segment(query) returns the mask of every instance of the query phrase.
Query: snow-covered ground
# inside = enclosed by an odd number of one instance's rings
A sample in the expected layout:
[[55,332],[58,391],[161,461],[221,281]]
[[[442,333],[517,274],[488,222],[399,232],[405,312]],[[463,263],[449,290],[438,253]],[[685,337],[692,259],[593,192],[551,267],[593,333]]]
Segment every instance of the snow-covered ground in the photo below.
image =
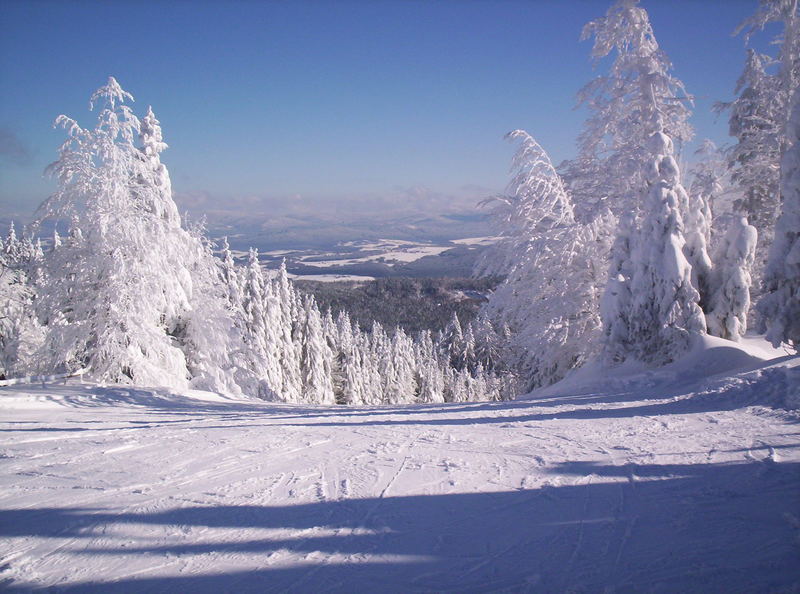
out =
[[287,275],[294,280],[306,280],[320,282],[339,282],[364,283],[375,280],[377,278],[370,276],[337,274],[323,274],[309,275],[291,274]]
[[594,369],[566,383],[515,402],[368,408],[301,407],[237,400],[200,392],[185,393],[72,383],[0,388],[0,589],[19,591],[55,587],[57,591],[106,592],[286,592],[627,592],[786,592],[800,589],[800,415],[782,408],[800,395],[798,358],[783,357],[764,362],[757,352],[712,339],[679,364],[659,372],[625,371],[610,377]]
[[492,245],[498,241],[501,238],[497,236],[487,236],[485,237],[476,237],[470,238],[456,239],[452,240],[452,243],[460,245],[475,246],[487,246]]
[[433,256],[438,255],[447,250],[452,249],[453,245],[436,245],[400,240],[383,239],[377,242],[360,241],[356,242],[346,242],[341,245],[348,247],[358,247],[360,251],[370,253],[367,255],[342,258],[340,253],[328,253],[326,259],[324,254],[315,254],[308,256],[302,256],[298,258],[299,262],[306,263],[320,268],[337,267],[370,262],[403,263],[410,263],[427,256]]

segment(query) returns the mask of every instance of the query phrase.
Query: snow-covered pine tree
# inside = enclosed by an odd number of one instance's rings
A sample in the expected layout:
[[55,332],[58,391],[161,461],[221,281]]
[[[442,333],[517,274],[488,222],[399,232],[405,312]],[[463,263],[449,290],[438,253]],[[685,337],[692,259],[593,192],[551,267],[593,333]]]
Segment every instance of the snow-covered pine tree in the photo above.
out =
[[[96,127],[86,130],[64,115],[55,121],[68,130],[68,137],[59,150],[59,159],[47,169],[59,182],[58,190],[40,207],[40,218],[71,219],[71,236],[47,257],[47,272],[37,303],[41,318],[47,321],[47,338],[38,358],[40,371],[71,370],[88,365],[96,378],[104,381],[185,387],[190,378],[216,389],[231,390],[230,382],[218,380],[228,372],[218,368],[215,355],[202,349],[225,350],[221,333],[209,333],[208,311],[214,304],[213,294],[199,293],[214,283],[216,265],[199,239],[181,228],[169,190],[168,175],[158,156],[164,146],[156,117],[149,117],[144,128],[125,102],[133,98],[112,78],[92,95],[90,107],[101,106]],[[135,143],[140,137],[144,145],[139,149]]]
[[[720,103],[715,107],[719,111],[729,110],[730,133],[738,142],[729,150],[728,160],[733,180],[742,191],[742,197],[736,202],[737,211],[759,230],[755,270],[756,280],[760,279],[766,260],[780,206],[780,172],[782,156],[790,144],[786,131],[791,109],[792,96],[800,81],[800,14],[797,0],[759,0],[757,11],[737,28],[736,33],[744,32],[745,42],[770,25],[778,25],[781,30],[772,43],[779,48],[775,58],[749,49],[744,69],[735,90],[739,97],[729,103]],[[756,286],[756,295],[761,287]]]
[[205,237],[205,228],[195,227],[188,231],[178,228],[181,237],[186,243],[181,250],[175,250],[172,260],[173,264],[183,262],[186,266],[186,272],[178,270],[188,281],[183,281],[183,286],[188,288],[188,308],[180,313],[170,333],[183,353],[189,374],[191,388],[235,394],[241,392],[236,379],[242,375],[236,359],[243,346],[241,329],[228,307],[227,294],[218,260],[214,255],[215,246]]
[[729,134],[738,140],[726,153],[732,181],[741,189],[741,197],[736,200],[734,205],[737,211],[747,216],[756,226],[763,238],[763,245],[768,246],[777,211],[779,198],[779,166],[782,134],[781,107],[777,99],[778,91],[777,78],[766,73],[765,64],[772,63],[769,57],[749,48],[744,70],[737,83],[735,91],[739,96],[732,103],[719,103],[716,107],[717,111],[729,110]]
[[503,352],[504,344],[504,336],[497,332],[490,320],[488,316],[485,307],[478,314],[475,319],[468,323],[469,329],[475,338],[475,358],[476,362],[481,364],[486,370],[491,372],[498,371],[506,371]]
[[387,367],[389,371],[387,375],[389,379],[383,400],[388,404],[397,404],[408,403],[417,401],[418,389],[415,376],[415,365],[413,340],[401,329],[397,327],[389,343],[389,348],[388,352],[390,361]]
[[776,347],[783,343],[789,344],[796,350],[800,350],[800,89],[794,93],[793,106],[786,135],[791,144],[781,160],[781,212],[775,227],[775,235],[764,277],[764,294],[757,306],[761,316],[762,331],[766,331],[766,337]]
[[[578,159],[563,166],[563,171],[578,200],[593,205],[605,202],[614,213],[620,216],[617,237],[613,244],[607,289],[603,298],[602,311],[606,357],[614,362],[633,357],[652,364],[660,364],[671,360],[687,347],[690,334],[705,331],[705,322],[698,304],[699,294],[692,284],[692,270],[682,251],[685,245],[682,214],[688,210],[689,199],[681,184],[673,142],[683,143],[691,137],[692,131],[688,123],[690,99],[681,82],[670,74],[671,64],[657,43],[646,11],[634,0],[617,0],[603,17],[589,23],[584,29],[583,38],[594,37],[592,56],[597,61],[614,52],[615,58],[608,74],[592,81],[580,93],[579,100],[590,108],[592,113],[579,140],[580,154]],[[585,195],[585,187],[604,190],[601,196]],[[589,184],[584,181],[586,174],[603,176]]]
[[532,240],[550,229],[574,223],[573,207],[562,181],[546,152],[532,136],[523,130],[514,130],[506,135],[506,140],[519,142],[511,163],[511,179],[503,194],[495,196],[483,201],[481,205],[490,207],[490,214],[500,234],[500,240],[487,250],[475,269],[477,273],[483,275],[505,275],[518,264],[520,254],[527,250]]
[[613,218],[608,212],[584,223],[576,222],[570,198],[559,176],[542,147],[527,133],[518,130],[510,134],[510,138],[520,140],[520,147],[512,163],[512,180],[508,188],[508,196],[497,198],[493,214],[506,236],[499,247],[504,255],[484,263],[483,270],[490,273],[506,273],[507,279],[494,291],[483,311],[499,327],[506,326],[511,330],[508,344],[509,366],[518,370],[528,389],[559,380],[571,369],[582,364],[597,349],[600,325],[599,296],[605,283],[605,261]]
[[363,354],[360,350],[358,338],[360,331],[354,326],[346,312],[340,312],[335,324],[338,337],[338,351],[335,363],[337,373],[334,377],[334,389],[337,402],[343,404],[364,404],[367,398],[364,392],[363,374],[364,374],[362,362]]
[[704,307],[709,334],[737,342],[747,329],[747,317],[750,305],[751,270],[754,262],[757,237],[755,226],[749,225],[746,218],[735,216],[728,226],[727,231],[714,256],[714,266],[709,284],[712,290],[708,295]]
[[[243,340],[242,367],[247,370],[249,380],[248,392],[268,400],[278,399],[274,386],[281,386],[282,380],[274,350],[277,337],[273,327],[274,320],[270,313],[270,293],[260,264],[257,250],[251,248],[241,284],[242,326]],[[239,274],[228,272],[226,264],[223,268],[223,277],[228,276],[236,279]],[[230,299],[231,290],[226,293]]]
[[462,327],[459,319],[456,313],[454,312],[449,323],[441,332],[438,341],[438,350],[447,360],[452,367],[459,367],[459,361],[462,357],[464,349],[464,336]]
[[34,307],[35,293],[34,288],[42,264],[43,254],[39,242],[35,243],[28,238],[18,239],[12,222],[5,240],[0,239],[0,377],[5,378],[22,374],[34,363],[33,358],[43,339],[43,331],[35,315]]
[[[661,365],[670,362],[687,350],[692,336],[705,333],[706,323],[699,305],[699,294],[692,283],[692,269],[683,252],[685,244],[681,211],[688,198],[681,184],[679,168],[674,158],[672,142],[660,126],[660,115],[654,111],[650,114],[651,124],[656,130],[651,136],[646,148],[652,162],[648,173],[641,225],[636,235],[631,259],[633,266],[630,279],[631,299],[628,316],[627,356],[650,364]],[[616,355],[620,350],[612,345],[612,352]]]
[[356,342],[362,355],[362,365],[364,386],[365,404],[379,404],[383,402],[383,395],[385,388],[385,378],[387,371],[383,366],[388,339],[383,328],[377,321],[373,321],[371,329],[368,333],[358,332],[359,337]]
[[141,202],[142,208],[172,227],[176,228],[182,226],[177,206],[172,198],[171,180],[167,169],[160,159],[160,153],[169,147],[164,141],[160,124],[149,105],[147,114],[140,121],[139,129],[140,153],[144,166],[139,169],[137,177],[132,189],[133,193],[141,192],[136,198]]
[[631,313],[633,298],[631,281],[633,274],[633,247],[635,243],[635,216],[631,211],[620,216],[616,234],[610,252],[610,264],[606,288],[600,299],[600,312],[602,323],[604,357],[612,363],[622,363],[626,358],[632,345],[631,336]]
[[478,363],[476,356],[476,341],[473,329],[471,324],[468,323],[464,331],[463,348],[462,352],[459,355],[458,366],[463,369],[466,369],[473,373],[477,370]]
[[711,243],[713,214],[712,204],[722,192],[723,167],[719,152],[713,142],[707,139],[695,154],[702,157],[691,171],[692,180],[688,193],[688,206],[685,216],[685,241],[684,254],[692,268],[692,282],[699,292],[701,308],[706,312],[711,286],[712,262],[709,252]]
[[439,361],[437,353],[430,331],[422,332],[415,343],[416,375],[416,382],[418,386],[418,402],[425,403],[439,403],[444,402],[444,385],[445,379],[442,366]]
[[333,389],[332,366],[333,354],[324,336],[321,315],[312,296],[307,296],[303,302],[302,315],[299,334],[300,346],[300,357],[303,382],[301,401],[316,404],[335,404],[335,398]]
[[223,237],[220,251],[221,259],[220,265],[222,277],[226,290],[226,297],[230,309],[234,312],[240,312],[243,308],[243,293],[242,280],[239,275],[237,267],[234,261],[233,257],[227,237]]
[[286,402],[300,402],[303,384],[301,366],[300,340],[296,340],[299,326],[300,301],[289,279],[284,260],[279,268],[277,275],[272,279],[271,288],[273,299],[271,300],[273,316],[280,331],[278,342],[278,349],[282,382],[278,392]]

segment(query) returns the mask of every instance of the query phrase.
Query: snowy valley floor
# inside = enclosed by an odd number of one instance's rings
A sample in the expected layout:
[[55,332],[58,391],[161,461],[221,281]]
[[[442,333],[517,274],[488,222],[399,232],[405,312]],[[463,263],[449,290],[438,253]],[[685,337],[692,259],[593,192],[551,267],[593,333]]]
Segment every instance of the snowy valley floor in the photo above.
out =
[[666,383],[656,373],[611,382],[602,390],[576,389],[527,401],[385,408],[313,408],[227,399],[204,393],[185,394],[74,384],[0,388],[0,589],[96,592],[443,592],[627,592],[796,592],[800,587],[800,425],[797,413],[769,407],[800,387],[796,358],[703,380],[679,374]]

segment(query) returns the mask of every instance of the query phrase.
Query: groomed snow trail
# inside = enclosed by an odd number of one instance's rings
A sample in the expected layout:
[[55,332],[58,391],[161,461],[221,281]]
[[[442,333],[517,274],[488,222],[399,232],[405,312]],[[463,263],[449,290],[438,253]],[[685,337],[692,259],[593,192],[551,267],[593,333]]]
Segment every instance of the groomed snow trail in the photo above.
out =
[[573,394],[529,401],[388,408],[310,408],[116,387],[81,385],[16,386],[0,390],[0,587],[9,591],[152,592],[599,592],[715,592],[794,591],[800,587],[800,429],[797,414],[747,404],[764,390],[774,389],[788,371],[781,368],[729,379],[700,391],[647,390]]

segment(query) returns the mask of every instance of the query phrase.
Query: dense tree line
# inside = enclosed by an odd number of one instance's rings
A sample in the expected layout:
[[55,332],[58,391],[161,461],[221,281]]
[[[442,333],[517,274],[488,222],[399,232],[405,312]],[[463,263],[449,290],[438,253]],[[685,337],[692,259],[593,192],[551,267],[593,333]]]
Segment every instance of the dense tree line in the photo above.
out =
[[444,329],[451,321],[455,313],[464,324],[474,319],[489,293],[502,280],[498,277],[466,278],[418,278],[399,277],[360,282],[323,282],[307,280],[296,281],[295,285],[302,292],[313,294],[321,309],[331,309],[334,316],[346,311],[362,330],[368,331],[375,320],[385,327],[399,326],[413,334],[426,330],[436,333]]

